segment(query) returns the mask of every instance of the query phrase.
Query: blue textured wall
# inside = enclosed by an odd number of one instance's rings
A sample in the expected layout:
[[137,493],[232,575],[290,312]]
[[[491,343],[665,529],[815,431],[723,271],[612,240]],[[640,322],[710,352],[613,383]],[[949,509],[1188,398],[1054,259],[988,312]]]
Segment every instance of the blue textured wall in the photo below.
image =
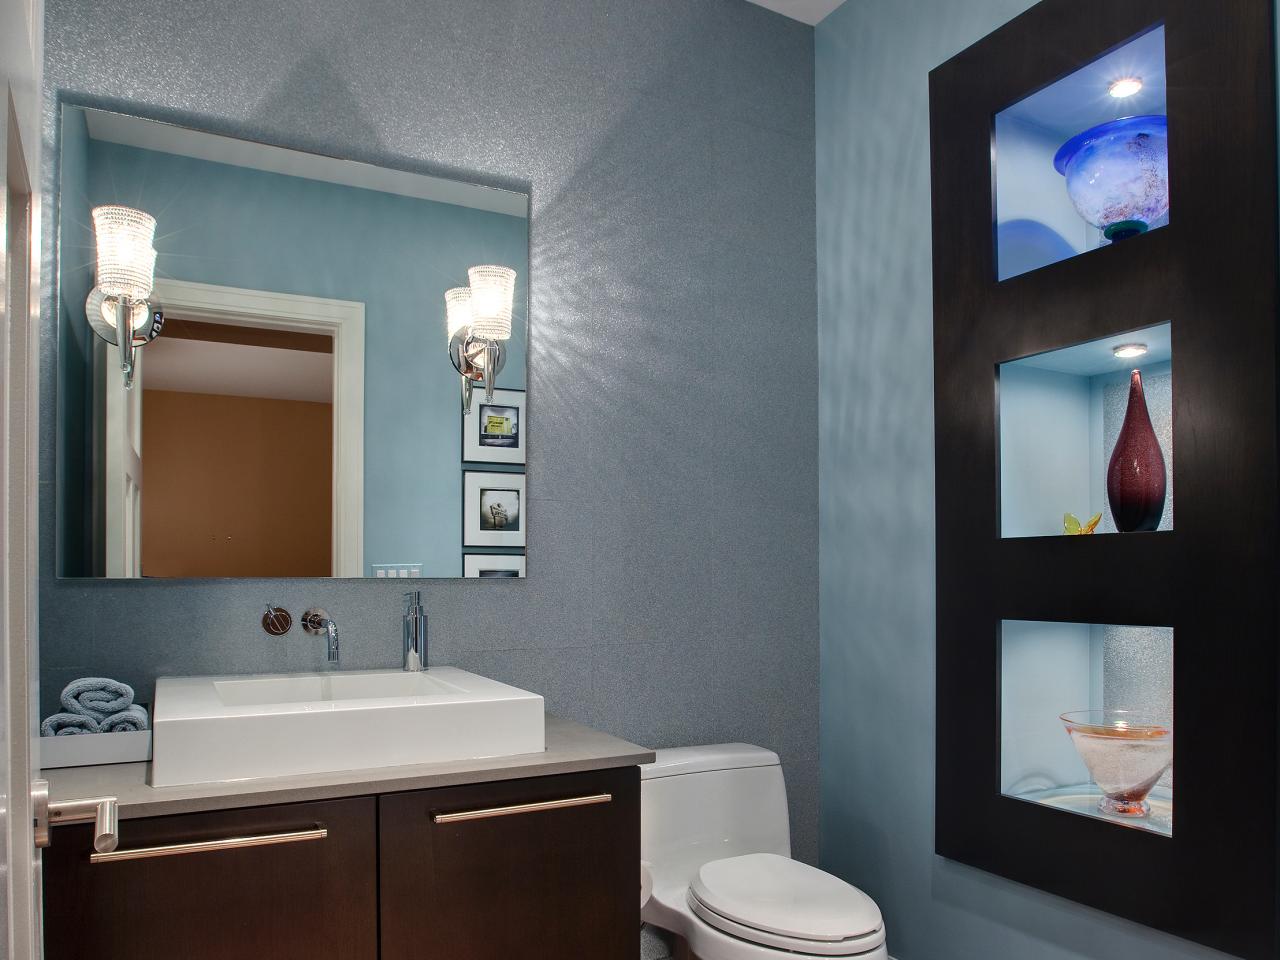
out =
[[[52,98],[59,90],[226,133],[434,173],[472,172],[485,183],[531,188],[530,487],[529,580],[517,582],[428,582],[434,663],[452,663],[542,692],[551,709],[652,746],[743,739],[776,748],[787,765],[798,853],[816,857],[817,761],[817,389],[813,369],[795,360],[816,355],[812,29],[738,0],[278,0],[49,0],[46,35],[46,158],[55,158]],[[77,673],[137,669],[181,673],[319,667],[321,643],[296,631],[272,641],[256,623],[264,602],[276,600],[295,612],[321,602],[343,626],[346,666],[389,666],[400,658],[400,582],[87,583],[54,581],[52,503],[55,342],[43,347],[41,636],[74,638],[41,664],[52,683]],[[139,51],[136,57],[103,56],[111,49]]]
[[1098,465],[1090,441],[1090,379],[1016,364],[1004,364],[999,374],[998,403],[1001,535],[1008,537],[1057,535],[1062,532],[1063,514],[1070,511],[1086,523],[1090,515],[1091,469]]
[[[512,340],[498,387],[525,389],[528,222],[523,218],[91,140],[88,150],[90,203],[124,203],[159,212],[157,277],[356,301],[365,304],[365,491],[364,534],[366,573],[370,564],[416,562],[431,577],[462,576],[462,479],[458,377],[445,355],[444,290],[466,283],[468,265],[500,263],[518,270]],[[61,246],[64,262],[91,262],[94,254],[92,228],[73,220],[65,223]],[[61,573],[82,576],[85,568],[62,562]],[[87,331],[82,308],[72,331]],[[67,379],[61,388],[68,393],[82,386]]]
[[1025,0],[849,0],[816,29],[820,391],[820,509],[822,748],[822,863],[871,894],[885,911],[891,952],[900,960],[1201,960],[1222,955],[934,856],[934,500],[930,203],[927,72],[1031,5]]

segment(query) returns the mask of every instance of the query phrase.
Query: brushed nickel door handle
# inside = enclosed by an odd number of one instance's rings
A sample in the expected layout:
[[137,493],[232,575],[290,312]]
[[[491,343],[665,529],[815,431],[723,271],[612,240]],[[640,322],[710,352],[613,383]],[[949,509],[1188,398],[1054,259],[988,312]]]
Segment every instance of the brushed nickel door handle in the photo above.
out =
[[216,840],[171,844],[107,852],[94,852],[89,859],[91,864],[98,864],[228,850],[320,840],[327,838],[329,832],[323,826],[312,829],[280,833],[234,837]]
[[607,803],[612,801],[612,795],[608,793],[504,806],[477,809],[447,813],[433,814],[434,824],[444,824],[501,817]]
[[95,831],[93,843],[95,851],[102,853],[114,851],[118,843],[118,802],[116,797],[100,797],[65,801],[49,802],[47,782],[40,780],[42,797],[36,805],[35,830],[36,846],[47,847],[51,842],[50,825],[94,821]]

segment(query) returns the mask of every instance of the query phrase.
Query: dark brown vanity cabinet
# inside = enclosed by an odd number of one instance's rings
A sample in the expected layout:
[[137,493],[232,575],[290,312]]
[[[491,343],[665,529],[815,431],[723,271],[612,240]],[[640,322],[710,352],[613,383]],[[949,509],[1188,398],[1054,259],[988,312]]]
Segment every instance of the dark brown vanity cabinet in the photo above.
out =
[[46,960],[82,960],[88,954],[108,960],[493,960],[563,960],[564,956],[608,960],[635,957],[639,924],[639,770],[624,768],[354,798],[122,821],[117,852],[92,855],[92,824],[57,826],[44,858]]
[[554,960],[569,957],[607,960],[635,957],[639,924],[639,771],[632,768],[387,795],[380,797],[380,901],[382,960]]
[[[377,956],[377,798],[348,799],[123,821],[120,850],[137,857],[91,862],[92,824],[55,827],[53,845],[44,852],[44,919],[46,960],[81,960],[90,955],[110,960],[258,960],[374,960]],[[261,845],[241,845],[249,837]],[[228,848],[210,848],[229,840]]]

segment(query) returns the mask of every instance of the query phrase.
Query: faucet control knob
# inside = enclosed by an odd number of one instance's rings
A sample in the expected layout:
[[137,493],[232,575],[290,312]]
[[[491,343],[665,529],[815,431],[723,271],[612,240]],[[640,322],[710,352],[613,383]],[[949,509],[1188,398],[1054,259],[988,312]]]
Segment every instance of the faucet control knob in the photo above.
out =
[[262,618],[262,625],[265,632],[274,637],[284,636],[292,627],[292,618],[288,611],[272,604],[268,604]]

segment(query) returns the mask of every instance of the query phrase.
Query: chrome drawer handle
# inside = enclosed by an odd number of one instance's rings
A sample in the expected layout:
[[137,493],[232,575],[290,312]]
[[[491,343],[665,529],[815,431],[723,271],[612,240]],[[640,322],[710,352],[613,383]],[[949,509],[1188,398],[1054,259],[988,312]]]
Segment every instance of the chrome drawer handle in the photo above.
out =
[[529,813],[608,803],[614,798],[608,793],[506,806],[477,809],[450,813],[434,814],[433,819],[434,824],[443,824],[508,816]]
[[197,842],[182,843],[90,854],[90,864],[96,864],[246,848],[326,839],[328,830],[322,826],[313,829],[290,832],[239,837]]

